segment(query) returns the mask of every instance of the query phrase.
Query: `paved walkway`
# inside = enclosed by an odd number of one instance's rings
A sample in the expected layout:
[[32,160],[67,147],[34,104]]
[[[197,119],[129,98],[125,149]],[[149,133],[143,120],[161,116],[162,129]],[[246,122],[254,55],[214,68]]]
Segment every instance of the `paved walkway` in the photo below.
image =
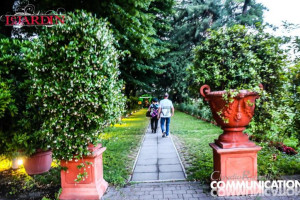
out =
[[135,166],[133,175],[131,181],[136,182],[162,181],[173,180],[185,180],[185,175],[183,167],[171,137],[166,138],[162,138],[160,124],[158,128],[157,133],[151,133],[151,126],[149,125],[145,135],[144,140],[141,146],[137,161]]
[[198,182],[193,182],[181,181],[179,182],[167,182],[145,183],[141,183],[130,185],[128,185],[123,188],[118,189],[111,187],[109,188],[107,193],[102,198],[102,200],[299,200],[300,198],[299,196],[241,196],[221,197],[217,197],[211,196],[209,186],[207,185],[203,185]]

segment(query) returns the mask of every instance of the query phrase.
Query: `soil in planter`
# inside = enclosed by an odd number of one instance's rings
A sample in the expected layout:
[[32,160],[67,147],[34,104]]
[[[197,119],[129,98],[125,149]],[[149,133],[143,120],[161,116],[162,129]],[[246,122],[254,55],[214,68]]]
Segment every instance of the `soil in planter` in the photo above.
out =
[[55,199],[55,197],[59,191],[60,187],[60,167],[54,167],[48,172],[40,175],[28,176],[25,171],[23,167],[17,170],[8,169],[0,172],[0,200],[12,200],[10,199],[18,200],[41,200],[44,196],[51,199]]

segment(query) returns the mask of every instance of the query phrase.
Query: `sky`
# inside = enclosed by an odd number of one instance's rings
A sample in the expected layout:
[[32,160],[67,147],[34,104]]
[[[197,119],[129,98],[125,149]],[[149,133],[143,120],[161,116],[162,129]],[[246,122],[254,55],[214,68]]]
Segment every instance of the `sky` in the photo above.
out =
[[[256,0],[257,3],[262,3],[268,10],[264,12],[264,21],[275,25],[278,26],[282,25],[282,21],[287,21],[291,23],[300,24],[300,0]],[[289,34],[295,36],[300,36],[300,28],[296,30],[295,30]],[[282,29],[278,29],[275,34],[278,35],[285,35],[290,33],[284,33]]]

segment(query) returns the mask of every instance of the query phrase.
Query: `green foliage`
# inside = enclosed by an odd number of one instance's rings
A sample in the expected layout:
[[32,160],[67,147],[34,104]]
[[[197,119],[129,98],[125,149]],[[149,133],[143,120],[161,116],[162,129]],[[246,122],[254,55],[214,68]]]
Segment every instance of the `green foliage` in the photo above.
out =
[[269,147],[264,143],[260,143],[259,145],[263,147],[258,153],[258,175],[262,176],[266,179],[268,180],[273,179],[277,179],[281,176],[284,175],[288,175],[299,174],[300,172],[300,168],[299,161],[300,163],[300,158],[299,154],[294,156],[291,156],[284,154],[278,150],[274,147]]
[[[287,68],[284,70],[279,78],[280,84],[278,85],[273,85],[273,93],[267,93],[261,97],[261,100],[258,104],[255,113],[254,119],[250,124],[248,131],[249,133],[254,134],[261,137],[261,139],[267,141],[272,140],[270,141],[284,142],[284,140],[290,140],[295,141],[286,146],[292,145],[295,149],[297,145],[299,147],[300,131],[299,121],[300,116],[299,101],[299,93],[297,93],[297,87],[299,87],[299,82],[296,77],[299,76],[299,66],[295,64],[295,66]],[[297,144],[293,143],[297,141]]]
[[[125,81],[126,85],[125,91],[127,96],[131,95],[135,97],[137,90],[151,90],[151,85],[155,82],[157,82],[156,78],[157,74],[163,72],[162,66],[162,62],[160,59],[160,55],[168,50],[167,43],[163,38],[169,28],[168,16],[171,14],[174,0],[96,0],[92,0],[87,3],[81,0],[66,0],[62,1],[58,0],[44,0],[46,1],[33,2],[37,10],[48,10],[51,8],[63,8],[69,11],[73,11],[76,9],[82,9],[93,13],[99,18],[105,18],[111,24],[111,28],[115,37],[118,42],[117,48],[127,53],[120,62],[121,78]],[[22,0],[23,2],[27,2],[27,0]]]
[[187,113],[196,117],[198,117],[208,121],[214,121],[214,120],[211,113],[210,108],[204,100],[202,98],[195,101],[190,102],[192,103],[184,103],[176,104],[176,109],[177,109],[183,112]]
[[300,139],[300,61],[298,61],[294,67],[293,65],[290,69],[290,71],[288,74],[288,78],[290,85],[289,89],[290,91],[290,98],[287,98],[288,102],[289,100],[289,104],[292,108],[292,111],[294,114],[292,125],[292,131],[298,139],[299,141]]
[[283,142],[286,146],[291,147],[295,149],[296,149],[299,143],[299,140],[298,139],[294,137],[290,137],[290,138],[283,139],[285,140]]
[[[252,26],[258,23],[262,24],[263,20],[263,12],[266,8],[260,3],[257,3],[256,0],[249,0],[251,1],[243,0],[226,0],[224,4],[224,6],[221,12],[223,17],[224,16],[230,16],[228,17],[223,19],[222,22],[227,25],[231,26],[235,24],[240,24],[245,25]],[[245,5],[246,4],[246,10],[244,13],[243,9]]]
[[[173,100],[179,103],[188,100],[188,97],[199,97],[199,85],[195,83],[196,76],[187,71],[193,61],[193,51],[194,47],[201,44],[209,35],[209,29],[217,29],[221,27],[229,27],[238,24],[242,24],[253,27],[255,23],[262,23],[263,19],[263,13],[264,7],[254,0],[251,0],[250,4],[247,3],[247,8],[245,12],[243,12],[243,8],[247,1],[225,0],[227,1],[211,0],[202,1],[194,0],[185,0],[183,1],[178,1],[175,7],[175,13],[170,20],[173,29],[169,35],[171,45],[170,46],[170,50],[164,57],[165,66],[166,72],[161,77],[161,85],[164,90],[169,91]],[[197,88],[197,93],[194,89],[189,90],[189,88]]]
[[273,92],[274,85],[280,85],[280,76],[284,66],[286,56],[284,52],[279,46],[284,42],[279,38],[277,38],[265,32],[261,29],[257,30],[250,30],[241,25],[237,25],[230,28],[222,28],[216,31],[211,31],[209,38],[205,40],[201,45],[196,47],[195,54],[194,64],[190,71],[195,74],[200,85],[205,84],[212,86],[213,90],[245,89],[259,91],[258,85],[262,83],[267,91]]
[[39,131],[47,139],[49,148],[53,149],[53,154],[55,158],[68,160],[73,158],[74,153],[79,157],[90,154],[86,147],[90,143],[97,144],[99,135],[105,127],[116,122],[122,115],[125,102],[125,97],[121,92],[122,82],[118,80],[119,70],[119,62],[118,64],[119,53],[114,46],[115,41],[109,28],[107,23],[100,19],[93,17],[92,14],[81,11],[77,11],[66,15],[65,23],[45,29],[33,43],[33,48],[29,50],[27,56],[30,72],[33,82],[31,87],[29,108],[38,110],[40,118],[43,123]]
[[[2,118],[3,117],[5,112],[8,107],[8,106],[12,101],[11,95],[9,90],[8,89],[7,85],[3,82],[0,82],[0,118]],[[1,81],[1,78],[0,80]]]
[[127,100],[127,109],[128,111],[137,110],[141,108],[142,108],[142,104],[138,104],[139,100],[139,99],[138,97],[130,96]]
[[[26,105],[28,97],[30,81],[28,71],[26,68],[24,53],[28,45],[28,41],[23,41],[15,39],[4,38],[0,40],[0,88],[1,92],[0,96],[1,100],[0,135],[0,152],[9,156],[14,156],[14,154],[18,154],[18,150],[23,152],[23,154],[32,154],[37,148],[41,147],[42,140],[36,135],[30,135],[34,129],[31,122],[27,123],[23,123],[27,109]],[[39,143],[36,147],[36,142]]]

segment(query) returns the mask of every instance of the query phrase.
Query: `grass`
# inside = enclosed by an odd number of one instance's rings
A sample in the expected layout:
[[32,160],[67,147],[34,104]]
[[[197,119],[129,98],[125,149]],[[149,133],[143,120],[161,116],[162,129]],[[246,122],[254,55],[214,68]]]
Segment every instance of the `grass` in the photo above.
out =
[[[120,186],[125,185],[132,170],[134,160],[135,160],[139,145],[149,121],[145,116],[146,109],[143,109],[122,120],[122,124],[118,124],[113,127],[109,127],[105,129],[105,134],[101,134],[102,144],[108,149],[103,153],[104,171],[104,177],[110,184]],[[15,170],[10,169],[11,165],[10,160],[0,156],[0,198],[3,197],[16,200],[19,199],[28,199],[34,193],[40,196],[34,199],[41,199],[45,200],[50,199],[57,199],[60,188],[60,170],[59,163],[53,162],[51,170],[48,172],[40,175],[28,176],[22,166],[19,169]]]
[[[209,146],[209,143],[213,143],[215,138],[217,139],[222,130],[216,126],[198,119],[182,112],[177,111],[171,121],[171,131],[177,139],[176,140],[177,147],[184,162],[189,180],[196,180],[206,182],[210,181],[210,175],[213,171],[213,155],[212,150]],[[300,174],[300,155],[291,156],[284,154],[273,147],[269,147],[266,143],[259,143],[258,145],[263,147],[261,151],[258,154],[258,175],[266,179],[276,179],[283,175],[289,175]]]
[[212,149],[209,147],[209,143],[213,143],[216,138],[222,133],[222,130],[218,127],[209,123],[200,120],[196,118],[186,114],[182,112],[176,111],[174,116],[172,119],[170,127],[173,134],[178,137],[177,146],[180,145],[179,151],[184,161],[184,163],[189,180],[193,180],[204,181],[208,179],[213,169]]
[[131,173],[134,161],[136,157],[137,153],[142,137],[149,122],[149,119],[145,117],[146,109],[142,109],[135,113],[128,118],[124,118],[122,121],[122,124],[107,128],[105,131],[105,134],[101,135],[103,147],[104,146],[108,149],[103,153],[104,170],[104,179],[111,184],[121,186],[126,184],[128,178]]

